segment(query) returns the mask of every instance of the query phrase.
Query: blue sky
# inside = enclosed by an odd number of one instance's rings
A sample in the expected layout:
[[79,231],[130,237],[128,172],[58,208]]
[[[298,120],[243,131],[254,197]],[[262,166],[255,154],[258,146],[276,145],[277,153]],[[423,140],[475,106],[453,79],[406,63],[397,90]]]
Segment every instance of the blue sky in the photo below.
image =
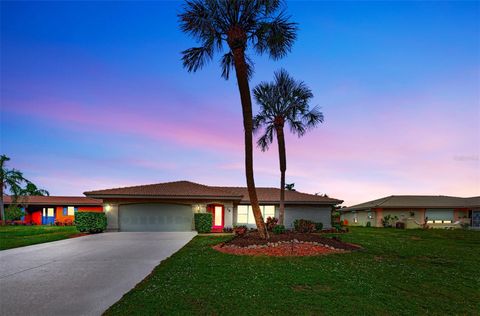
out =
[[[180,51],[195,45],[195,41],[178,30],[178,17],[182,2],[1,2],[1,152],[12,157],[11,166],[21,169],[30,178],[54,194],[80,195],[85,190],[185,179],[213,185],[244,185],[241,110],[235,80],[226,81],[221,78],[217,61],[192,75],[182,68]],[[299,25],[298,39],[291,53],[281,61],[273,61],[264,56],[253,56],[256,71],[250,86],[273,79],[273,71],[283,68],[309,85],[315,94],[313,105],[321,105],[326,122],[302,139],[287,137],[287,182],[295,182],[299,191],[325,193],[346,200],[347,205],[391,194],[438,194],[468,196],[480,194],[480,107],[479,103],[480,15],[478,2],[295,2],[287,2],[286,10]],[[278,186],[279,177],[276,147],[266,153],[255,151],[256,183],[263,186]]]

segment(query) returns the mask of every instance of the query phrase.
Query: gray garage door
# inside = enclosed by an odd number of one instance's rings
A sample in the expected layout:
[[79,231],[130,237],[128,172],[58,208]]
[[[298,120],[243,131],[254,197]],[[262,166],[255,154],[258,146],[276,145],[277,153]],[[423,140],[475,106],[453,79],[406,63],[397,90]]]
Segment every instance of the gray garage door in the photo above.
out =
[[121,205],[119,209],[119,217],[120,231],[128,231],[132,232],[137,231],[162,231],[166,232],[181,231],[192,231],[193,214],[191,205],[161,204],[150,203],[152,204],[137,204]]

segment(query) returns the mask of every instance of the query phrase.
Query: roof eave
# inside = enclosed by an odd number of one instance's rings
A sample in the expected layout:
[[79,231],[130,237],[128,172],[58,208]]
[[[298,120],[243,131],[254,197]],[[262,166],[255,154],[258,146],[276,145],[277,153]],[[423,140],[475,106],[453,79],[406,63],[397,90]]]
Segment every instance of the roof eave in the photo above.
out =
[[106,199],[149,199],[168,200],[172,199],[173,200],[192,200],[199,199],[222,200],[241,200],[242,196],[210,196],[204,195],[206,196],[200,195],[174,195],[176,196],[168,195],[140,195],[132,194],[134,195],[116,194],[96,194],[85,192],[84,194],[92,198],[96,198],[105,200]]

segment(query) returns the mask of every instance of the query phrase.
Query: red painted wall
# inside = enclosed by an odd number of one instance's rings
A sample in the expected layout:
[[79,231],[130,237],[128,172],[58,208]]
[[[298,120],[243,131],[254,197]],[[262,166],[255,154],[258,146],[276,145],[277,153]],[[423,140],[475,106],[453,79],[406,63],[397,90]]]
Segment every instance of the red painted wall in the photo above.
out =
[[[42,211],[43,207],[39,207],[38,209],[31,210],[26,212],[24,222],[27,223],[32,223],[38,225],[42,225]],[[55,206],[55,220],[62,222],[66,219],[74,220],[74,216],[67,216],[69,215],[64,216],[63,213],[64,206]],[[81,206],[76,209],[80,212],[103,212],[103,206]]]
[[103,206],[81,206],[83,207],[78,207],[78,211],[83,212],[103,212]]
[[31,223],[39,225],[43,224],[42,223],[42,214],[41,210],[37,210],[37,211],[30,212],[26,212],[24,222],[27,223]]

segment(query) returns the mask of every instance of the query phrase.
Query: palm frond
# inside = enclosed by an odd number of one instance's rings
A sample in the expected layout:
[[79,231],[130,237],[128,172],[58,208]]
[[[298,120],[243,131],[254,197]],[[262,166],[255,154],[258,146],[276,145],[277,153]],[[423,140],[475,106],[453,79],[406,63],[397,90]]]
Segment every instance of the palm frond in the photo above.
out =
[[195,47],[186,50],[182,52],[182,57],[183,65],[187,70],[189,72],[195,72],[200,69],[204,67],[213,57],[213,52],[211,47]]
[[274,126],[271,124],[266,126],[264,134],[258,139],[257,144],[257,145],[263,152],[268,150],[270,145],[273,141],[273,138],[275,130]]
[[267,52],[272,59],[277,60],[285,56],[292,48],[297,36],[296,35],[298,28],[297,23],[289,22],[289,17],[282,12],[270,21],[259,23],[256,31],[255,32],[254,49],[260,54]]
[[230,75],[230,71],[234,68],[234,57],[232,52],[227,52],[229,53],[224,54],[220,61],[222,72],[221,76],[225,79],[228,80]]
[[316,127],[319,123],[323,123],[324,121],[324,116],[323,114],[318,106],[317,106],[303,116],[303,119],[307,128],[311,128]]

